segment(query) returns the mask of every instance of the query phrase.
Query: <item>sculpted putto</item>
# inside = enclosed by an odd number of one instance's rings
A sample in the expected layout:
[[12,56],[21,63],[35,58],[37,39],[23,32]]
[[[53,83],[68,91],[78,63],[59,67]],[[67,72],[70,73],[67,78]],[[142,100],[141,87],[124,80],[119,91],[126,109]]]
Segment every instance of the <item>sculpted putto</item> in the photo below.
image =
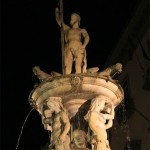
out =
[[81,18],[80,17],[78,14],[74,13],[71,14],[71,18],[70,23],[71,27],[67,25],[63,22],[61,23],[60,17],[60,13],[58,8],[57,7],[55,11],[56,15],[56,20],[60,27],[61,25],[64,31],[65,37],[65,73],[65,74],[69,74],[73,71],[72,70],[73,61],[75,61],[75,72],[78,73],[85,73],[86,71],[87,64],[86,59],[86,47],[89,42],[89,36],[86,30],[79,27]]
[[114,110],[113,105],[109,98],[99,95],[101,96],[98,96],[92,100],[90,110],[88,112],[85,116],[85,120],[87,121],[92,132],[91,141],[92,146],[92,150],[110,150],[109,143],[107,139],[107,134],[106,130],[112,127],[114,116]]
[[66,111],[63,107],[62,102],[61,104],[62,99],[59,97],[50,97],[50,98],[46,100],[46,105],[44,109],[43,110],[43,116],[45,117],[42,117],[43,122],[45,129],[51,131],[51,134],[50,149],[59,150],[70,150],[70,139],[68,135],[68,134],[70,130],[70,122]]
[[72,134],[73,138],[73,146],[72,150],[88,150],[90,149],[86,148],[87,144],[87,135],[86,134],[83,130],[77,129],[73,131],[73,136]]

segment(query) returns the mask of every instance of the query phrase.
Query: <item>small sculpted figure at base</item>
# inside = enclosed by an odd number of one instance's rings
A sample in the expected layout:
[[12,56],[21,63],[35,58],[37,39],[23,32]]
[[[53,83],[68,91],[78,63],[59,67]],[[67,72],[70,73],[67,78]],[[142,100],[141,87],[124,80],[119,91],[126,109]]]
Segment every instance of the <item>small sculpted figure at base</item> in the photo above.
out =
[[77,129],[73,131],[73,136],[72,134],[73,138],[73,148],[70,150],[89,150],[87,147],[87,135],[86,134],[83,130]]
[[91,139],[90,139],[92,146],[92,150],[110,150],[109,143],[107,139],[107,131],[105,131],[111,127],[112,127],[114,116],[114,109],[113,105],[111,101],[108,97],[100,95],[100,96],[95,97],[91,102],[91,106],[89,111],[88,112],[85,116],[85,120],[88,122],[90,130],[92,131]]

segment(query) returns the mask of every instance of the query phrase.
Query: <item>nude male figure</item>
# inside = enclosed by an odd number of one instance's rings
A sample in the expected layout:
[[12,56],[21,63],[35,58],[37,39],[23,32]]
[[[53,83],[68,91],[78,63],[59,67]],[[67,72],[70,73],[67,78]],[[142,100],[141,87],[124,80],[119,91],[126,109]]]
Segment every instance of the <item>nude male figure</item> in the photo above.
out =
[[59,10],[57,7],[55,12],[56,14],[56,20],[60,27],[62,26],[64,31],[65,37],[65,74],[69,74],[73,71],[72,70],[73,61],[75,61],[75,72],[78,73],[85,73],[86,71],[87,64],[86,59],[86,47],[89,42],[89,36],[86,30],[79,27],[81,18],[80,17],[78,14],[74,13],[71,14],[71,18],[70,23],[71,27],[65,24],[66,23],[61,23],[59,12]]

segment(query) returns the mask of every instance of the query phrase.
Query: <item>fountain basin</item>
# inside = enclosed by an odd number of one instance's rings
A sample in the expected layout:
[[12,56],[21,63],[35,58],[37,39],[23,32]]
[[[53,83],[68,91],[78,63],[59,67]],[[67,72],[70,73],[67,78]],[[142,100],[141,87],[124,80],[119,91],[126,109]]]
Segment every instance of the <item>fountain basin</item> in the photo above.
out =
[[70,118],[74,116],[78,111],[79,108],[85,103],[89,100],[93,99],[94,97],[98,95],[102,95],[107,97],[112,100],[114,107],[116,107],[124,98],[124,93],[122,87],[116,81],[112,80],[108,80],[108,78],[104,76],[98,76],[97,74],[93,75],[89,74],[71,74],[67,75],[57,76],[45,81],[38,84],[31,92],[29,96],[29,101],[30,105],[36,109],[42,115],[41,108],[42,107],[44,102],[50,97],[61,97],[62,99],[62,103],[65,109],[69,112],[69,116]]

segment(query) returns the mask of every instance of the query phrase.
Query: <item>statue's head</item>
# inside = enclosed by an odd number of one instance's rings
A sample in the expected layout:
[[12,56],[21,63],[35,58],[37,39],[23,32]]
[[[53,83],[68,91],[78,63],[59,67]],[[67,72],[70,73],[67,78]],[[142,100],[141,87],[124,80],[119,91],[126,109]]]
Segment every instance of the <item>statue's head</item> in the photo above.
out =
[[55,112],[59,110],[62,110],[63,108],[62,101],[61,97],[49,97],[46,101],[48,102],[46,102],[48,109],[49,109],[53,112]]
[[120,63],[116,63],[115,65],[115,69],[120,73],[122,72],[122,64]]
[[83,130],[77,129],[73,131],[73,142],[75,147],[80,148],[86,148],[87,138],[86,134]]
[[107,104],[109,104],[110,100],[111,101],[108,97],[101,95],[96,96],[93,100],[92,98],[91,104],[91,106],[90,110],[92,111],[98,108],[100,111],[104,110]]
[[77,21],[79,26],[80,25],[81,17],[76,13],[72,13],[71,16],[70,25],[74,25]]
[[96,109],[94,108],[100,107],[100,108],[105,106],[105,100],[106,98],[100,95],[101,96],[96,96],[93,100],[92,98],[91,105],[91,106],[90,110],[92,111]]
[[38,66],[34,66],[32,69],[33,73],[36,75],[37,75],[40,69],[40,67]]

